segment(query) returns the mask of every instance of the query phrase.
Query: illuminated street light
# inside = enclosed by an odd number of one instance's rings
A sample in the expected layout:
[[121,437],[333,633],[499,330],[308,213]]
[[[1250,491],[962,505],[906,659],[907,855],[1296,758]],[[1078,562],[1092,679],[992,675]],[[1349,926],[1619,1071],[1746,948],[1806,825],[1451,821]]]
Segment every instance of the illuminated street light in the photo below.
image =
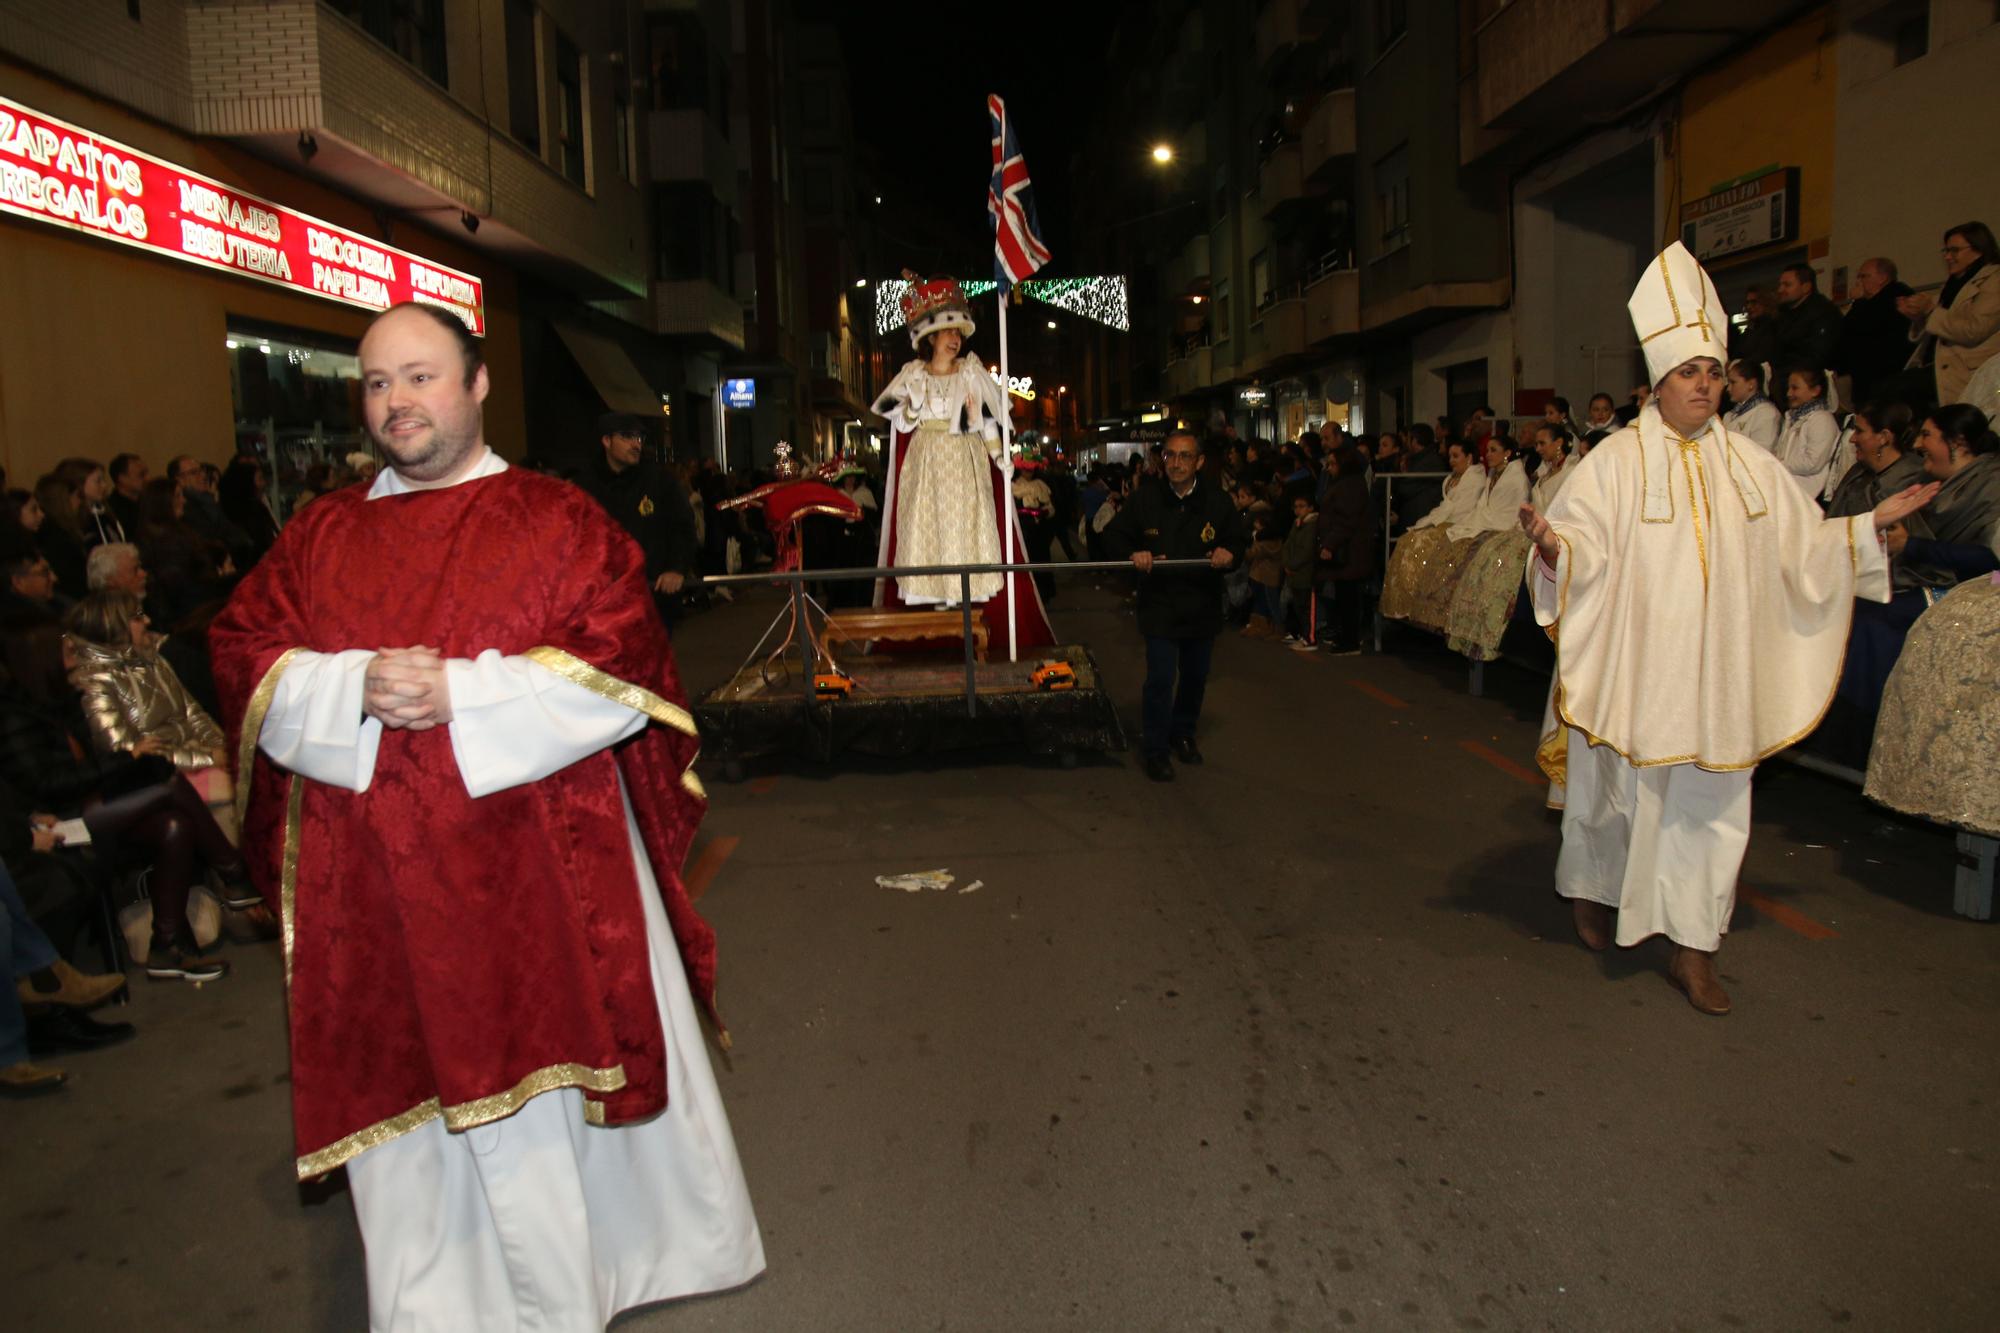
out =
[[1051,320],[1047,322],[1046,327],[1050,330],[1054,330],[1058,327],[1056,321]]
[[857,278],[854,284],[855,288],[865,288],[868,284],[868,280],[865,278]]
[[1171,145],[1161,143],[1155,145],[1151,150],[1151,157],[1156,164],[1164,165],[1172,162],[1175,157],[1175,151]]
[[1192,303],[1196,305],[1203,303],[1204,297],[1200,295],[1195,295],[1190,298]]

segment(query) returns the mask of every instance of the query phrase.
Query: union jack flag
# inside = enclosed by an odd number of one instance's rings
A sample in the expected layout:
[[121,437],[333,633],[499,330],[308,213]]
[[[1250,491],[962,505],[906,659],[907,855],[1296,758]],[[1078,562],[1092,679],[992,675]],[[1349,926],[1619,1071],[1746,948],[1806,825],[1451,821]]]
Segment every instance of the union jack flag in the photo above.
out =
[[1041,240],[1030,180],[1002,99],[994,94],[987,98],[992,131],[992,172],[989,184],[988,211],[993,220],[995,239],[995,279],[1003,293],[1013,284],[1024,280],[1049,261],[1051,254]]

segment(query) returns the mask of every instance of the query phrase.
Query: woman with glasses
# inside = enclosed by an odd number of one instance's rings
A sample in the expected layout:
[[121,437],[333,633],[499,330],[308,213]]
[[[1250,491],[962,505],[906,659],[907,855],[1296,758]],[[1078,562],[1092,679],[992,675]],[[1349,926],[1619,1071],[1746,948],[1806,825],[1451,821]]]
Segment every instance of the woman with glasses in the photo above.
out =
[[1922,293],[1897,300],[1897,310],[1911,320],[1910,339],[1920,345],[1914,363],[1934,366],[1936,404],[1960,403],[1973,374],[2000,349],[2000,248],[1989,226],[1974,220],[1946,231],[1940,253],[1945,263],[1948,279],[1937,294]]

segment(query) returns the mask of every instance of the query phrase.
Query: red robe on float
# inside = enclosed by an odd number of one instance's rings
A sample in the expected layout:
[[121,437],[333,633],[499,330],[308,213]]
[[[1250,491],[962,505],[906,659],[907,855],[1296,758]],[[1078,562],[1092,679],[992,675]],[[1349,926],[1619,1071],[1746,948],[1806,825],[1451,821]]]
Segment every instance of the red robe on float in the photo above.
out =
[[[259,883],[283,913],[298,1171],[307,1178],[435,1117],[456,1131],[510,1115],[533,1094],[578,1086],[592,1122],[613,1125],[645,1118],[666,1106],[664,1046],[619,779],[659,882],[693,993],[714,1018],[715,941],[677,875],[707,802],[690,768],[699,744],[636,546],[585,493],[563,482],[515,468],[443,489],[369,498],[358,486],[323,497],[295,518],[213,623],[209,640],[227,728],[242,757],[245,849]],[[474,799],[467,794],[447,728],[384,731],[368,790],[348,791],[278,770],[255,745],[292,648],[324,652],[423,643],[452,658],[519,654],[661,723],[540,780]]]

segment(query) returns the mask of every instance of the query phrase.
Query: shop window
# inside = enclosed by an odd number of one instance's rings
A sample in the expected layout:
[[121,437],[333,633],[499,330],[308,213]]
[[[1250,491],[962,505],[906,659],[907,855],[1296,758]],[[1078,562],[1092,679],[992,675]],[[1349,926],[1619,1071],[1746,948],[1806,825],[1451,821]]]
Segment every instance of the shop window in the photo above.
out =
[[531,0],[506,0],[504,28],[507,78],[508,122],[510,135],[530,150],[539,154],[541,143],[541,89],[536,7]]
[[1404,144],[1376,162],[1373,173],[1378,225],[1379,253],[1386,254],[1408,245],[1410,240],[1408,150]]
[[323,335],[233,319],[228,322],[224,353],[229,360],[237,450],[254,454],[267,464],[276,494],[289,498],[309,471],[318,466],[344,467],[348,454],[361,451],[380,459],[366,433],[362,414],[360,369],[355,343]]
[[326,0],[330,7],[361,27],[366,33],[440,86],[447,85],[447,63],[444,21],[444,0]]
[[556,90],[558,166],[564,176],[579,187],[588,190],[588,148],[586,119],[584,113],[584,67],[578,50],[568,38],[558,33],[556,39]]

